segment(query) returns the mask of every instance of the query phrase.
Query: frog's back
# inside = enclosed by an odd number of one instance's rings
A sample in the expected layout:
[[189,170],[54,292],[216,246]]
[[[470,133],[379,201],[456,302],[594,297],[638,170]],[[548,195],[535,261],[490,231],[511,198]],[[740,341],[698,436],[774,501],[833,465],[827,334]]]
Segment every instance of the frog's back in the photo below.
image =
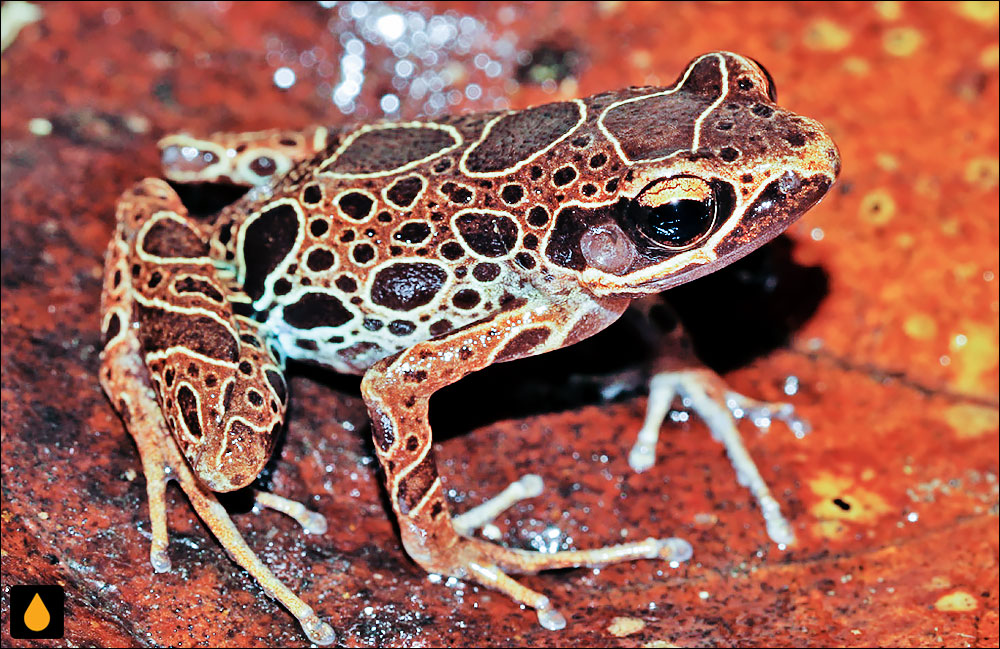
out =
[[812,123],[779,109],[769,99],[770,85],[760,73],[733,78],[734,63],[715,53],[695,61],[672,88],[633,88],[516,111],[473,114],[431,121],[369,124],[335,133],[322,154],[293,168],[265,201],[255,196],[253,210],[228,210],[215,237],[235,261],[238,275],[257,318],[265,321],[287,356],[317,362],[342,372],[360,373],[381,358],[496,313],[512,304],[542,298],[556,300],[581,294],[580,277],[586,265],[580,241],[588,226],[617,218],[615,213],[652,177],[667,177],[710,161],[735,195],[748,193],[754,168],[782,156],[799,156],[813,135]]

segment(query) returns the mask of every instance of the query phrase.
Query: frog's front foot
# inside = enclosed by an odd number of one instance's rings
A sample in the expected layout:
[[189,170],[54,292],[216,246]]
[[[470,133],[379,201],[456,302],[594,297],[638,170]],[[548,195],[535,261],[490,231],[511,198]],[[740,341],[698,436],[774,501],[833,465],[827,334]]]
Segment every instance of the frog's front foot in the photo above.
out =
[[766,430],[773,419],[783,420],[797,437],[803,437],[809,430],[808,423],[796,416],[792,405],[784,403],[767,403],[750,398],[730,390],[719,376],[706,368],[659,372],[650,380],[650,391],[645,420],[629,456],[629,464],[637,473],[649,469],[655,461],[655,450],[660,430],[675,397],[679,396],[685,406],[695,411],[705,422],[715,439],[724,445],[740,484],[748,488],[757,500],[762,511],[770,538],[779,545],[789,545],[795,541],[794,533],[745,446],[733,419],[749,418],[760,430]]

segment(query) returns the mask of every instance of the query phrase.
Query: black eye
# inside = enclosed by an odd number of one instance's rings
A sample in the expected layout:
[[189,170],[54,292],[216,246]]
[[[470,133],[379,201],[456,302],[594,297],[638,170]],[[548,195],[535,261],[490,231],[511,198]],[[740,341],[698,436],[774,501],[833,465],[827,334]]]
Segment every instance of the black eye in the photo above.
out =
[[767,92],[768,96],[772,102],[777,102],[777,94],[776,85],[772,76],[766,68],[758,61],[754,59],[751,59],[760,69],[766,78],[768,83]]
[[635,225],[644,238],[659,247],[675,250],[680,250],[693,246],[713,230],[717,219],[717,202],[712,187],[703,181],[692,177],[677,177],[653,183],[645,188],[635,200],[631,201],[630,214]]
[[714,200],[703,201],[684,199],[670,202],[654,208],[644,208],[644,222],[639,224],[645,234],[655,241],[672,248],[684,248],[696,242],[711,230],[715,217]]

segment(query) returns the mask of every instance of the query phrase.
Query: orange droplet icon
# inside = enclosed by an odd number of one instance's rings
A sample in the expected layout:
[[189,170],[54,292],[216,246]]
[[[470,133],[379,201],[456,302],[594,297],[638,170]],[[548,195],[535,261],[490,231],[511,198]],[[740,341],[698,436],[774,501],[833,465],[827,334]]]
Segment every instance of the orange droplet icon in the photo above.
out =
[[24,614],[24,622],[27,628],[35,632],[39,632],[45,629],[49,625],[51,618],[49,613],[38,593],[35,594]]

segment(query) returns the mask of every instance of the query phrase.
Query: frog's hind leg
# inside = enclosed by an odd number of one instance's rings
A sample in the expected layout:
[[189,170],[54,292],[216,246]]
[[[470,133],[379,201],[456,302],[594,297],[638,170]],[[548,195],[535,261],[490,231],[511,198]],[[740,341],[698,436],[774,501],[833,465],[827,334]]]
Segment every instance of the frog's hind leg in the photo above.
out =
[[[106,258],[102,305],[105,346],[101,354],[100,382],[137,443],[146,476],[152,529],[151,563],[157,572],[168,570],[165,486],[168,479],[177,480],[202,520],[233,559],[254,577],[264,590],[295,615],[312,641],[327,645],[335,640],[334,632],[256,557],[212,492],[211,483],[222,490],[237,488],[254,479],[268,457],[284,414],[285,385],[278,366],[257,334],[254,322],[232,314],[232,304],[225,298],[230,288],[220,281],[213,262],[205,256],[208,248],[174,191],[162,180],[148,179],[124,194],[118,204],[117,227]],[[197,478],[190,467],[198,466]]]
[[[542,553],[508,548],[463,535],[511,501],[510,497],[491,503],[483,510],[459,518],[458,530],[450,515],[432,451],[432,436],[427,417],[429,399],[434,392],[489,364],[523,357],[560,347],[566,339],[559,314],[522,305],[452,333],[417,344],[395,356],[383,359],[367,371],[361,386],[371,416],[376,452],[383,467],[391,504],[398,519],[403,543],[410,556],[429,572],[474,581],[504,593],[517,602],[535,609],[541,624],[548,629],[561,629],[566,622],[547,597],[516,582],[506,573],[533,573],[550,569],[585,566],[594,567],[638,559],[658,559],[670,562],[687,560],[691,554],[690,544],[680,539],[653,539],[589,550]],[[528,491],[538,486],[529,478]]]
[[758,428],[766,429],[773,418],[783,420],[797,437],[801,437],[808,429],[808,425],[796,416],[790,404],[761,402],[731,391],[721,377],[702,365],[695,356],[690,342],[671,309],[654,295],[637,301],[633,305],[643,319],[644,333],[653,337],[657,355],[649,385],[649,396],[645,420],[629,456],[629,464],[637,473],[649,469],[655,461],[655,451],[660,431],[675,398],[680,397],[685,405],[700,415],[715,439],[724,445],[740,484],[749,489],[761,508],[769,536],[777,544],[788,545],[794,542],[794,533],[748,451],[733,419],[750,418]]
[[183,133],[165,136],[158,143],[161,153],[161,163],[165,176],[175,182],[185,183],[208,182],[252,186],[264,184],[282,176],[298,163],[309,159],[339,141],[337,129],[320,126],[314,126],[300,131],[282,130],[271,130],[251,132],[222,132],[203,137],[197,137]]

